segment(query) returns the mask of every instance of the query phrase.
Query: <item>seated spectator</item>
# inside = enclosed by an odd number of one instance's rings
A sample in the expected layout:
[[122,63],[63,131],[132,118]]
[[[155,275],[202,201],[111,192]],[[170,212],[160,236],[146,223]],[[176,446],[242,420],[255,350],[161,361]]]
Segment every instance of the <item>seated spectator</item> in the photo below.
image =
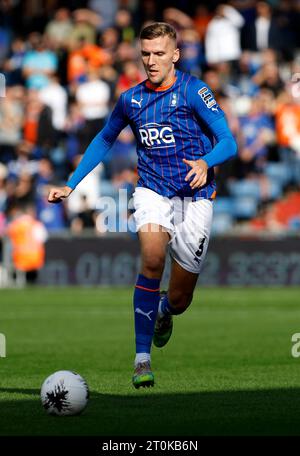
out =
[[38,139],[38,127],[41,114],[43,108],[43,104],[39,98],[37,90],[31,90],[27,92],[25,108],[24,121],[23,130],[24,140],[32,144],[36,144]]
[[237,61],[241,55],[240,36],[240,29],[244,24],[244,20],[241,14],[234,8],[228,5],[220,4],[217,8],[214,16],[207,26],[205,38],[205,53],[208,64],[217,64],[222,62]]
[[55,146],[57,140],[57,136],[54,126],[53,128],[52,113],[52,109],[48,106],[42,103],[39,96],[39,92],[35,90],[29,90],[25,108],[24,129],[24,139],[29,143],[38,147],[39,149],[39,156],[44,156],[48,154],[50,148]]
[[96,221],[96,211],[94,207],[94,209],[90,208],[89,204],[88,204],[86,195],[82,194],[81,197],[80,205],[78,208],[76,216],[72,219],[70,227],[74,233],[79,233],[86,229],[94,229]]
[[96,29],[101,23],[101,16],[94,12],[88,9],[80,8],[73,11],[73,19],[74,23],[69,39],[72,44],[82,39],[86,44],[95,44],[96,40]]
[[85,82],[79,85],[76,91],[76,99],[79,105],[82,114],[85,120],[85,124],[81,132],[81,151],[83,152],[94,137],[101,129],[104,125],[104,122],[109,113],[110,89],[107,83],[99,79],[99,71],[95,69],[91,69],[88,73],[88,80]]
[[49,84],[49,77],[57,71],[57,58],[56,54],[46,47],[45,38],[37,32],[33,32],[31,35],[31,39],[32,49],[26,52],[23,62],[23,75],[26,81],[26,85],[28,88],[41,89]]
[[15,158],[15,154],[14,147],[18,144],[22,137],[22,129],[24,118],[24,89],[20,86],[14,86],[12,87],[7,87],[6,92],[6,98],[1,99],[0,108],[0,162],[6,163]]
[[58,78],[56,75],[52,75],[48,85],[39,91],[39,98],[43,104],[47,106],[51,109],[52,125],[53,129],[57,131],[57,132],[61,132],[64,128],[66,120],[67,108],[67,93],[60,83]]
[[104,160],[105,177],[111,180],[113,184],[117,187],[121,187],[126,180],[124,180],[124,176],[130,175],[129,171],[133,172],[135,170],[137,163],[135,138],[130,128],[126,127],[120,134],[111,149],[106,156]]
[[138,58],[138,49],[132,46],[130,43],[126,42],[121,42],[118,46],[115,56],[114,63],[114,65],[118,72],[121,73],[123,68],[124,63],[128,61],[133,61],[137,62]]
[[97,31],[100,32],[114,25],[115,17],[117,12],[118,4],[117,0],[88,0],[87,6],[93,13],[98,15],[98,17],[101,17],[101,20],[96,26]]
[[144,76],[137,66],[137,64],[133,61],[129,60],[123,64],[123,71],[120,75],[118,81],[116,85],[115,94],[116,99],[125,91],[138,84],[144,80]]
[[289,148],[293,150],[300,160],[300,108],[299,97],[293,97],[292,85],[289,85],[284,93],[283,91],[278,99],[277,108],[275,113],[277,137],[279,145],[282,149]]
[[1,163],[0,164],[0,214],[4,214],[5,211],[7,206],[7,196],[8,198],[7,191],[6,180],[8,175],[8,171],[6,167],[6,166]]
[[268,48],[276,49],[277,50],[281,48],[282,43],[280,30],[273,15],[272,7],[267,1],[258,1],[256,5],[256,18],[252,21],[246,23],[242,31],[242,41],[243,49],[246,49],[254,51],[261,51]]
[[237,71],[231,81],[231,85],[230,89],[232,98],[236,98],[236,96],[246,96],[251,97],[255,96],[259,90],[258,86],[253,79],[253,75],[260,69],[261,65],[261,59],[256,57],[254,54],[247,51],[244,51],[241,56],[238,63]]
[[208,69],[203,75],[203,79],[206,84],[210,87],[213,92],[216,99],[218,99],[218,97],[223,97],[226,95],[227,87],[223,82],[221,79],[221,75],[217,71],[212,69]]
[[134,41],[135,35],[135,31],[132,22],[132,15],[130,11],[128,9],[124,8],[120,8],[117,12],[115,18],[115,24],[117,31],[118,29],[119,37],[119,42],[127,42],[131,43]]
[[196,5],[196,10],[193,18],[194,26],[194,27],[198,34],[199,38],[202,44],[204,42],[204,38],[206,33],[207,27],[209,23],[212,18],[212,14],[209,11],[207,6],[203,4],[200,4]]
[[9,179],[15,180],[19,178],[23,174],[29,175],[31,176],[35,176],[38,170],[38,164],[37,160],[32,159],[33,148],[33,144],[24,140],[16,146],[15,151],[16,155],[16,159],[8,163]]
[[73,24],[71,18],[70,11],[66,8],[59,8],[55,13],[53,18],[47,25],[45,29],[45,33],[48,38],[54,47],[55,49],[60,48],[67,48],[67,46],[73,31]]
[[119,33],[116,27],[110,27],[106,29],[105,29],[101,35],[99,42],[100,47],[113,59],[119,43]]
[[[100,177],[103,169],[103,165],[99,164],[92,172],[90,172],[76,188],[76,192],[73,192],[70,196],[67,201],[67,206],[68,214],[71,220],[81,210],[82,206],[82,197],[85,196],[85,203],[88,208],[92,210],[96,208],[98,200],[100,196]],[[74,169],[75,169],[82,157],[80,154],[73,159]]]
[[[64,129],[65,131],[65,143],[67,163],[71,164],[76,156],[80,154],[81,149],[81,137],[85,124],[85,119],[81,111],[79,104],[75,102],[72,102],[69,107],[69,109]],[[71,168],[69,171],[71,172]]]
[[66,213],[64,204],[49,205],[47,197],[49,190],[49,185],[40,185],[38,189],[38,193],[36,195],[36,200],[35,200],[38,219],[41,221],[49,232],[55,232],[63,230],[68,227],[68,223],[66,219]]
[[14,39],[12,43],[10,52],[8,57],[4,63],[3,69],[6,79],[6,86],[23,85],[24,80],[22,73],[23,61],[25,56],[26,50],[26,45],[23,39],[18,37]]
[[179,64],[180,69],[185,72],[189,72],[194,75],[200,77],[201,71],[201,66],[204,62],[204,53],[197,31],[193,28],[187,28],[182,30],[180,35],[181,39],[180,46],[181,56]]
[[240,177],[245,177],[250,174],[258,174],[262,173],[267,158],[268,144],[274,141],[275,135],[275,128],[273,124],[272,119],[269,115],[263,112],[261,99],[259,97],[251,99],[251,103],[249,113],[240,118],[241,140],[239,159]]
[[22,172],[18,177],[15,184],[14,195],[14,199],[17,203],[21,205],[34,204],[35,198],[35,189],[33,176],[24,172]]
[[69,84],[76,83],[84,82],[87,78],[87,74],[90,69],[99,69],[103,65],[110,63],[112,57],[102,48],[94,44],[87,43],[84,38],[80,38],[74,43],[72,45],[69,50],[69,55],[67,61],[67,79]]
[[47,158],[43,158],[38,161],[38,168],[35,180],[35,182],[36,188],[38,193],[38,189],[39,185],[54,185],[56,180],[56,178],[54,168],[52,162]]
[[263,65],[262,69],[255,74],[252,79],[255,84],[261,88],[266,88],[272,91],[276,97],[280,93],[284,85],[279,73],[279,69],[277,63],[268,63]]
[[193,28],[193,21],[191,17],[178,8],[172,7],[168,7],[163,10],[163,15],[162,13],[163,19],[164,21],[170,24],[175,28],[178,33],[179,39],[179,44],[181,40],[181,31],[187,29]]

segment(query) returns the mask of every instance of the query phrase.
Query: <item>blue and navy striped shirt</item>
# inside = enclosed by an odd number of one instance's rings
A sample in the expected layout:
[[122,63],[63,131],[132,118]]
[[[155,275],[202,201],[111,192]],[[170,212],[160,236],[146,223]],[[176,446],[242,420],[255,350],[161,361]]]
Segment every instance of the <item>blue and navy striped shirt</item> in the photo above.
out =
[[[133,131],[137,142],[138,168],[139,179],[137,186],[148,188],[163,196],[174,197],[210,198],[214,197],[216,187],[214,177],[213,165],[217,164],[215,160],[209,163],[208,175],[206,185],[193,191],[184,179],[190,169],[182,160],[193,160],[209,158],[214,147],[214,138],[221,139],[226,138],[225,149],[230,149],[219,159],[220,163],[234,155],[236,151],[235,143],[225,120],[223,112],[215,100],[210,90],[204,82],[191,75],[176,70],[176,79],[169,87],[154,89],[147,80],[122,93],[104,129],[94,138],[87,150],[84,158],[67,185],[74,188],[82,178],[82,173],[87,174],[97,164],[94,156],[93,163],[88,163],[87,158],[98,151],[98,164],[104,156],[105,149],[109,149],[121,130],[129,124]],[[214,125],[219,127],[221,121],[221,130],[214,130]],[[102,152],[99,157],[100,148]]]

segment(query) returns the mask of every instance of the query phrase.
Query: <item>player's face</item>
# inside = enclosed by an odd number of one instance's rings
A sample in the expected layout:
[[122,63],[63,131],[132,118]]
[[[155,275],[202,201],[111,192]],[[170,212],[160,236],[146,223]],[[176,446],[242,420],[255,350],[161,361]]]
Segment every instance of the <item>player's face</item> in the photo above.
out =
[[145,39],[141,40],[141,51],[143,64],[149,80],[153,84],[157,86],[162,86],[170,83],[174,75],[174,64],[179,60],[179,51],[174,40],[167,36],[162,36],[151,40]]

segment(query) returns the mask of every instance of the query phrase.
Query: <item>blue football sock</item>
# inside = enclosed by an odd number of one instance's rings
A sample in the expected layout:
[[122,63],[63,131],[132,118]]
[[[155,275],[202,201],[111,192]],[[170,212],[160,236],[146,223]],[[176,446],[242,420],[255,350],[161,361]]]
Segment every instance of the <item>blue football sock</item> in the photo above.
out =
[[168,294],[164,295],[160,302],[159,307],[159,313],[165,315],[171,314],[172,315],[176,315],[181,313],[180,311],[176,311],[176,309],[171,306],[168,299]]
[[160,296],[160,279],[150,279],[140,274],[138,277],[135,289],[134,296],[135,333],[136,347],[136,353],[150,353],[155,323],[157,315]]

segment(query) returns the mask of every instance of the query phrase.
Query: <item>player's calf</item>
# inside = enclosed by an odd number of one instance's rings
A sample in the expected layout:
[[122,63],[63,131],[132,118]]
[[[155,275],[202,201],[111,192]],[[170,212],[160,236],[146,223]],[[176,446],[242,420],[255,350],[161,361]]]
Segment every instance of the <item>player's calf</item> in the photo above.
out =
[[160,348],[166,345],[170,338],[172,333],[173,327],[173,317],[168,308],[168,299],[167,292],[163,291],[160,294],[160,298],[159,307],[154,329],[153,343],[156,347]]
[[165,303],[165,308],[173,315],[177,315],[181,314],[188,308],[192,301],[193,297],[193,293],[189,293],[184,291],[178,290],[169,290],[168,295],[168,301],[169,302]]
[[[161,296],[160,300],[159,307],[154,330],[153,343],[155,346],[160,348],[166,345],[170,338],[172,334],[173,328],[173,315],[178,315],[184,312],[190,304],[192,300],[193,294],[191,293],[171,293],[161,292],[160,295]],[[174,301],[171,301],[170,294]]]

